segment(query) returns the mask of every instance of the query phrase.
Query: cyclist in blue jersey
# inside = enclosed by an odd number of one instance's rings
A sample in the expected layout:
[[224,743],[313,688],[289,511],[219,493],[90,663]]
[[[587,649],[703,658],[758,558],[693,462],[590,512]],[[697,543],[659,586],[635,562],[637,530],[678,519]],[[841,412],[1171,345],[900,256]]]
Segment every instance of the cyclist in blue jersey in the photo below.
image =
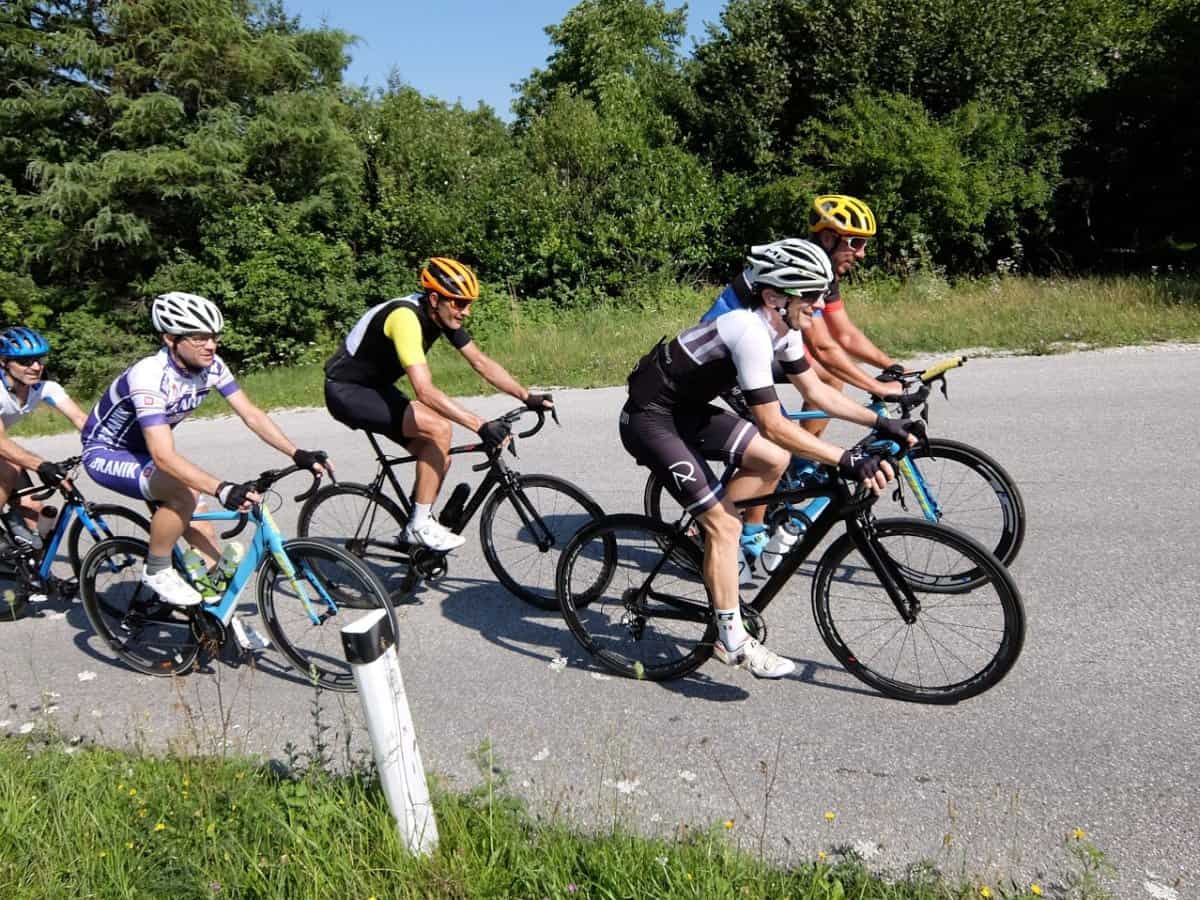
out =
[[[639,463],[650,468],[675,499],[694,516],[704,535],[703,577],[716,612],[719,635],[714,654],[725,663],[744,668],[757,677],[780,678],[794,670],[794,664],[748,636],[739,613],[737,555],[742,523],[734,502],[772,492],[794,453],[838,468],[841,474],[881,491],[893,475],[890,465],[872,455],[853,454],[810,434],[780,413],[771,365],[776,362],[805,397],[839,418],[878,429],[884,436],[911,446],[920,423],[880,417],[823,384],[808,367],[799,331],[822,303],[833,277],[827,254],[813,243],[798,240],[753,247],[747,259],[748,306],[685,330],[670,342],[661,341],[639,363],[629,378],[629,396],[620,415],[620,435],[624,446]],[[709,402],[737,385],[741,390],[754,421],[747,421]],[[738,469],[724,485],[707,463],[720,458]]]
[[202,529],[189,523],[201,492],[215,497],[228,509],[245,511],[261,499],[250,482],[236,484],[218,479],[178,453],[171,430],[196,409],[215,388],[242,420],[263,441],[291,458],[296,465],[313,470],[319,476],[333,467],[323,452],[298,449],[269,417],[250,400],[216,350],[225,321],[219,309],[203,296],[174,291],[154,298],[151,319],[164,344],[157,353],[134,364],[112,383],[92,410],[82,430],[84,468],[96,482],[121,494],[157,504],[151,520],[149,550],[141,580],[169,604],[186,606],[201,604],[202,596],[171,567],[171,552],[182,535],[212,564],[220,553],[211,528]]
[[[37,471],[43,483],[53,487],[68,480],[55,463],[44,460],[11,440],[6,431],[44,402],[66,418],[79,430],[87,417],[58,382],[45,380],[45,359],[51,350],[46,338],[33,329],[17,326],[5,330],[0,336],[0,468],[0,506],[5,506],[13,490],[31,485],[27,470]],[[17,509],[5,509],[4,516],[15,541],[34,549],[40,549],[42,543],[34,526],[40,507],[39,503],[26,498]]]

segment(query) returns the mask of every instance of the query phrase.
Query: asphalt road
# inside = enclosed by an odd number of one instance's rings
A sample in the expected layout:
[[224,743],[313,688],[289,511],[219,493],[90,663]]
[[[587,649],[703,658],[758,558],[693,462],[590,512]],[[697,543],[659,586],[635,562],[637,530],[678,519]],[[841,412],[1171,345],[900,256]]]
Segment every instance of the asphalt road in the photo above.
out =
[[[1116,897],[1200,897],[1200,709],[1196,688],[1199,493],[1194,483],[1200,348],[1176,347],[1031,358],[976,359],[951,377],[950,400],[932,404],[932,431],[985,448],[1017,477],[1028,505],[1030,531],[1012,571],[1024,594],[1029,627],[1024,652],[1013,672],[995,690],[953,708],[914,706],[881,698],[839,669],[812,626],[806,579],[770,608],[771,646],[799,663],[791,679],[766,683],[711,662],[689,679],[660,686],[609,678],[590,664],[557,615],[526,607],[494,583],[473,532],[443,581],[400,610],[402,663],[425,766],[463,787],[479,782],[475,752],[488,740],[511,786],[538,810],[602,829],[615,819],[652,834],[734,820],[732,840],[785,861],[811,859],[819,851],[853,846],[876,867],[897,871],[920,859],[988,881],[1055,884],[1074,867],[1063,838],[1080,828],[1117,868]],[[253,666],[229,657],[175,682],[137,675],[113,661],[90,636],[80,606],[43,604],[34,617],[0,626],[0,732],[18,733],[52,720],[64,735],[102,743],[211,752],[225,748],[282,758],[288,742],[306,750],[316,732],[313,694],[269,650]],[[637,511],[645,477],[619,445],[615,423],[622,390],[558,391],[563,426],[521,444],[520,471],[557,473],[587,489],[607,511]],[[284,462],[233,419],[186,422],[176,433],[184,453],[233,481]],[[373,469],[366,443],[317,410],[295,410],[276,417],[298,445],[331,450],[343,480],[364,480]],[[319,717],[332,728],[330,744],[363,746],[357,697],[324,694]],[[62,436],[26,442],[49,459],[76,453],[77,439]],[[495,397],[465,401],[482,415],[509,409],[512,400]],[[288,498],[277,517],[286,531],[294,527],[296,507]],[[460,459],[449,483],[468,475]]]

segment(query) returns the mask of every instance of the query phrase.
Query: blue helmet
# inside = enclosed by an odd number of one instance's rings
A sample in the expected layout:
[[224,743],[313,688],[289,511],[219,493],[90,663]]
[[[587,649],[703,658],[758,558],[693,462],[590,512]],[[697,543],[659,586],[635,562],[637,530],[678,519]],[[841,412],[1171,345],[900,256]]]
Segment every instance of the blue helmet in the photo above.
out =
[[47,340],[39,333],[32,329],[20,326],[16,326],[6,329],[0,336],[0,357],[7,358],[18,358],[44,356],[50,352],[50,346]]

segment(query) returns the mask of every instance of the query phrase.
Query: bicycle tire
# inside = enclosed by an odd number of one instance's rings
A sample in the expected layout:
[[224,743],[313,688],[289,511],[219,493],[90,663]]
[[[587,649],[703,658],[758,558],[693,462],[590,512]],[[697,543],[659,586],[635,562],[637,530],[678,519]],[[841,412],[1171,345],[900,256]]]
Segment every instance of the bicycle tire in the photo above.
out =
[[[657,681],[683,677],[701,665],[712,655],[717,628],[708,593],[700,576],[702,553],[697,546],[685,537],[668,556],[663,544],[675,533],[672,527],[645,516],[633,514],[608,515],[585,526],[571,539],[560,559],[556,582],[561,612],[574,637],[606,668],[625,677]],[[640,589],[657,566],[650,584],[656,598],[634,610],[630,605],[638,600],[631,592]]]
[[97,542],[85,556],[80,566],[79,593],[85,613],[94,631],[117,657],[135,671],[154,676],[167,676],[184,674],[193,668],[199,653],[199,645],[192,628],[192,610],[176,607],[158,600],[155,592],[141,583],[141,568],[147,552],[146,540],[118,536]]
[[[104,533],[106,538],[121,536],[148,539],[150,523],[146,517],[136,512],[115,504],[89,504],[88,513]],[[88,551],[98,542],[85,527],[81,518],[75,515],[67,535],[67,550],[72,572],[78,579],[81,564]]]
[[[993,458],[981,450],[957,441],[942,439],[930,439],[927,446],[917,446],[910,453],[941,512],[938,522],[973,537],[1007,567],[1017,557],[1024,540],[1026,525],[1026,510],[1020,490],[1008,472]],[[918,502],[908,490],[907,502],[915,508],[905,511],[897,505],[888,507],[892,492],[885,492],[876,511],[882,517],[909,515],[925,518]],[[970,580],[965,572],[962,581]]]
[[284,542],[284,549],[295,570],[297,583],[303,581],[308,600],[307,604],[274,556],[267,557],[260,568],[257,583],[257,595],[260,614],[276,646],[300,673],[322,688],[344,692],[354,691],[356,687],[350,664],[346,661],[341,638],[341,629],[377,609],[384,609],[392,636],[399,635],[395,612],[383,585],[369,566],[334,542],[312,538],[297,538]]
[[383,584],[394,603],[410,595],[418,579],[409,557],[395,545],[394,538],[403,532],[408,520],[405,511],[390,497],[365,485],[348,481],[324,486],[305,503],[299,514],[297,529],[298,536],[333,540],[354,556],[366,563]]
[[[555,584],[557,566],[562,550],[573,535],[586,524],[603,517],[603,510],[587,493],[572,483],[554,476],[535,474],[519,476],[515,488],[519,498],[502,486],[493,491],[483,507],[480,522],[480,539],[485,558],[496,577],[506,589],[519,598],[543,610],[558,611],[559,605]],[[550,546],[542,546],[535,528],[527,524],[521,513],[529,514],[529,508],[519,509],[516,504],[523,499],[529,503],[541,524],[545,526]]]
[[[969,565],[982,574],[971,591],[946,592],[908,581],[909,587],[922,605],[913,624],[905,624],[873,566],[863,557],[850,534],[842,534],[822,555],[813,577],[812,606],[818,630],[831,652],[851,674],[891,698],[933,704],[953,704],[983,693],[1001,681],[1019,658],[1024,639],[1025,619],[1019,591],[1006,569],[974,538],[943,526],[908,518],[878,519],[868,530],[868,539],[903,571],[905,559],[943,557],[939,565]],[[954,563],[951,557],[962,557],[963,563]]]

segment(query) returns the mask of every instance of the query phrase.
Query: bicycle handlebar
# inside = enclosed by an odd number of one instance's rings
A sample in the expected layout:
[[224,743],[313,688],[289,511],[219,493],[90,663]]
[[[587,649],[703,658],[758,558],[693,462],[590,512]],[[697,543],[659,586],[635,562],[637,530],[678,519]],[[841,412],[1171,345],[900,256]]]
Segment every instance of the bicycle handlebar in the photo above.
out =
[[[519,421],[521,417],[527,414],[537,415],[537,423],[528,430],[509,435],[512,439],[507,445],[510,452],[516,457],[515,438],[524,439],[535,435],[543,429],[548,411],[555,424],[561,426],[555,407],[536,409],[532,409],[523,406],[514,409],[498,417],[495,421],[502,421],[510,426]],[[466,448],[469,451],[486,451],[489,457],[483,462],[472,466],[472,471],[478,472],[489,468],[502,450],[498,448],[492,451],[487,451],[483,444],[479,444]]]
[[956,356],[945,359],[923,370],[919,373],[920,381],[925,384],[930,384],[939,379],[944,379],[945,373],[953,369],[964,365],[968,358],[964,356]]
[[[295,502],[302,503],[315,493],[319,485],[321,478],[315,471],[295,465],[283,469],[263,471],[253,482],[253,490],[260,494],[267,492],[277,482],[298,472],[307,472],[312,479],[308,489],[293,498]],[[245,513],[240,513],[236,523],[229,531],[219,534],[223,540],[228,540],[238,535],[246,526],[249,516]],[[336,477],[332,470],[325,470],[332,482],[336,484]]]

